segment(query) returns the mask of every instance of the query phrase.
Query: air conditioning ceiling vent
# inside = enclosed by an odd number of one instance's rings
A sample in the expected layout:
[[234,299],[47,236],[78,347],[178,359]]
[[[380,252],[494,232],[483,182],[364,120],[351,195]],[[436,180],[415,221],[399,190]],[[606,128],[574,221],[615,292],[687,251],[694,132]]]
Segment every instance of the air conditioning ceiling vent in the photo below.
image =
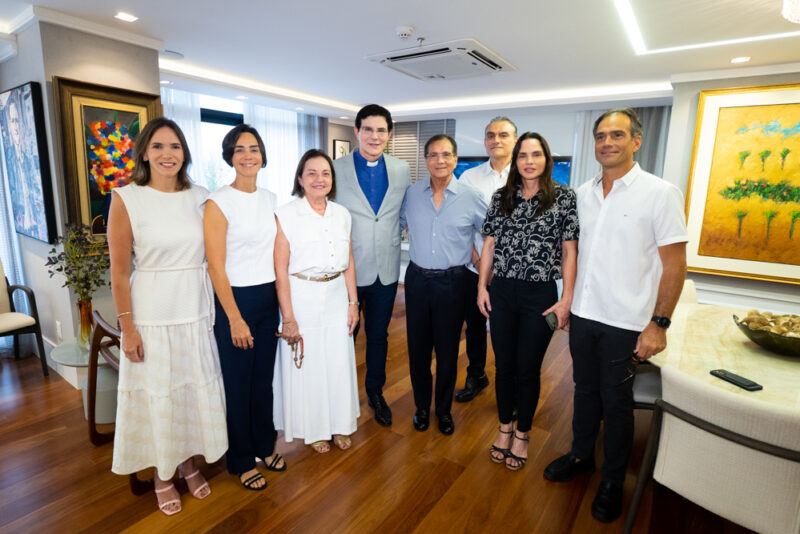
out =
[[447,42],[415,47],[367,56],[366,59],[373,61],[420,80],[427,81],[440,81],[486,75],[517,70],[513,65],[475,39],[463,39]]

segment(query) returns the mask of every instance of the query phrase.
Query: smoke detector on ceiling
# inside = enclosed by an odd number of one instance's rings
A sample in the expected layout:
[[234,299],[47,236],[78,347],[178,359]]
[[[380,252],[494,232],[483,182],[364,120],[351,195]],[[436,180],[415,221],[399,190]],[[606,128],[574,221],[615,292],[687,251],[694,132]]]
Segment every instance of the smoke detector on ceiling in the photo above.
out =
[[384,53],[369,55],[366,59],[382,64],[397,71],[423,81],[439,81],[472,77],[517,70],[513,65],[475,39],[469,38],[397,50]]

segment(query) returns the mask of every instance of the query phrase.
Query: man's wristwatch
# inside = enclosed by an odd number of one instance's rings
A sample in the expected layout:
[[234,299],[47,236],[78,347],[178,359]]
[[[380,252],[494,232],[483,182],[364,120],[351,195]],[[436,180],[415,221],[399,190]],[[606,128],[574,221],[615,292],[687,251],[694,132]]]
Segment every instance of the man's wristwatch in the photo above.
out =
[[658,316],[654,315],[651,319],[657,326],[661,328],[666,329],[671,325],[671,321],[668,317],[662,316]]

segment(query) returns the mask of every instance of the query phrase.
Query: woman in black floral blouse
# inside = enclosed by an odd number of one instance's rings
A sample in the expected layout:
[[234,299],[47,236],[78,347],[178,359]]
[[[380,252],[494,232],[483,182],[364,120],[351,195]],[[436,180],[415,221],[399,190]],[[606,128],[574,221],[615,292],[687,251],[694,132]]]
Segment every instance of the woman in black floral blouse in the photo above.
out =
[[[494,193],[482,231],[486,237],[481,255],[478,297],[478,307],[490,319],[492,344],[495,352],[497,405],[500,425],[498,435],[490,450],[491,459],[513,470],[521,469],[526,462],[530,428],[539,397],[541,363],[553,333],[544,317],[552,312],[556,315],[559,328],[567,328],[576,270],[579,228],[574,191],[552,181],[553,160],[546,140],[538,133],[527,132],[520,137],[514,148],[506,185]],[[558,300],[556,281],[559,277],[563,279],[563,296]],[[518,410],[517,429],[513,430],[512,417],[515,402]],[[491,290],[486,288],[491,277]]]

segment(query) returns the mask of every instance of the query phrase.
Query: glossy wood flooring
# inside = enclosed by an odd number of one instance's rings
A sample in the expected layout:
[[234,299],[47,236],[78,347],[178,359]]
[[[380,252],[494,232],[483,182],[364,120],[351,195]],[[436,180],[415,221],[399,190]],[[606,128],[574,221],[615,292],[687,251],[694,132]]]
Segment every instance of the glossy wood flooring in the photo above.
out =
[[[541,472],[551,460],[570,449],[572,401],[571,362],[562,337],[556,338],[542,368],[542,396],[531,434],[528,464],[517,473],[489,461],[488,448],[494,439],[497,425],[493,387],[488,388],[470,403],[453,405],[456,434],[444,437],[434,426],[422,433],[412,429],[413,401],[408,375],[403,297],[400,291],[391,327],[385,396],[394,413],[394,425],[387,429],[376,424],[363,396],[363,333],[357,343],[362,412],[352,450],[318,454],[297,441],[287,444],[279,437],[278,450],[286,456],[290,468],[284,473],[265,472],[269,485],[264,492],[246,491],[219,463],[202,468],[211,483],[212,494],[202,502],[192,498],[181,481],[183,512],[169,518],[157,511],[153,493],[137,497],[129,492],[127,478],[110,473],[112,444],[94,448],[88,438],[80,393],[54,373],[45,380],[34,356],[15,362],[9,350],[0,355],[0,532],[19,533],[46,532],[155,532],[437,533],[620,533],[623,520],[607,525],[593,520],[589,509],[600,478],[598,474],[559,484],[546,481]],[[734,533],[746,532],[651,483],[639,513],[635,532],[678,533],[689,532]],[[631,496],[649,425],[649,413],[637,412],[635,449],[625,486],[625,507]],[[458,385],[463,385],[466,362],[462,341]],[[493,378],[492,353],[486,372]]]

